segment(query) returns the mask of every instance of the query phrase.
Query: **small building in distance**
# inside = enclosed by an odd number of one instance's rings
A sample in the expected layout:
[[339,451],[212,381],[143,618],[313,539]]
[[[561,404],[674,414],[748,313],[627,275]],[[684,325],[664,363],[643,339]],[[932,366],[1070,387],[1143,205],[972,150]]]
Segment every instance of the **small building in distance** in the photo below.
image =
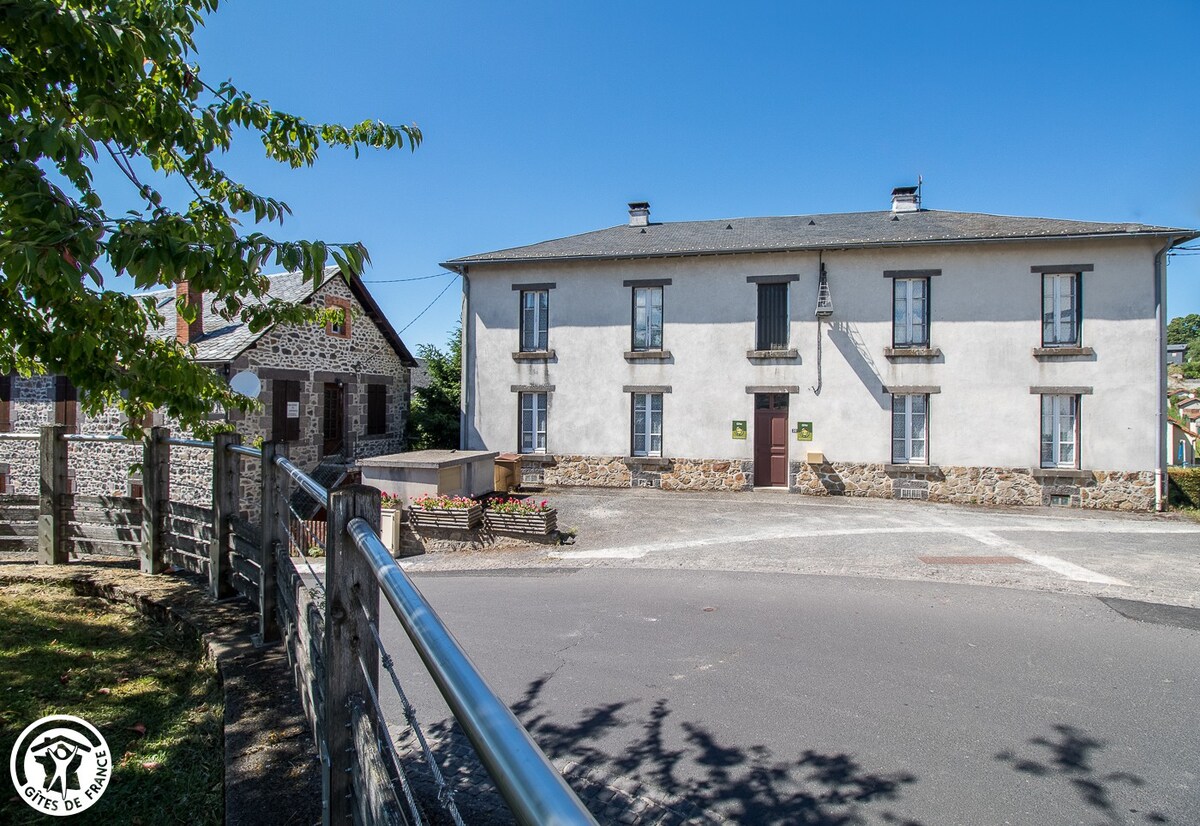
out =
[[[217,411],[212,418],[233,422],[247,444],[261,439],[281,441],[294,464],[329,481],[344,476],[358,459],[403,450],[409,403],[409,370],[417,363],[359,278],[329,267],[319,279],[306,281],[299,272],[270,276],[269,298],[340,310],[340,320],[332,323],[276,325],[255,333],[245,325],[202,312],[212,302],[194,293],[191,300],[203,308],[197,320],[190,325],[176,314],[176,297],[189,291],[187,283],[151,294],[166,322],[154,334],[173,337],[194,349],[196,360],[228,379],[245,372],[259,379],[261,409],[250,413]],[[18,432],[36,431],[44,424],[58,423],[77,433],[117,433],[125,422],[116,408],[92,417],[81,412],[76,391],[63,376],[5,377],[0,382],[0,428]],[[140,483],[129,467],[142,460],[139,446],[71,443],[72,490],[87,495],[130,494]],[[211,500],[211,456],[204,450],[184,447],[172,460],[172,491],[179,501],[208,505]],[[38,492],[38,448],[35,442],[0,441],[0,491],[30,494]],[[242,481],[245,495],[258,483],[257,470],[249,462]]]

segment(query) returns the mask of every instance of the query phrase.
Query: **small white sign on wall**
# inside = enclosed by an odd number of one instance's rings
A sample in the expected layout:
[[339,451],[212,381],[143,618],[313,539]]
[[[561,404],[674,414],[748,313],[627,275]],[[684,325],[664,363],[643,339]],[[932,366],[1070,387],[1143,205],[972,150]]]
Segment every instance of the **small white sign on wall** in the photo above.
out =
[[286,418],[299,418],[299,402],[287,402]]

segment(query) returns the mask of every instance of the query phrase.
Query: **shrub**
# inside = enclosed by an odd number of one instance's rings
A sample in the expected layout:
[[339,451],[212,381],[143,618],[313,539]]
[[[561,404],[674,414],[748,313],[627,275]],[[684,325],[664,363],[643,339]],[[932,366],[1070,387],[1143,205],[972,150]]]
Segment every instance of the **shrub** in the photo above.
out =
[[1168,468],[1169,482],[1169,505],[1200,508],[1200,467],[1192,468]]

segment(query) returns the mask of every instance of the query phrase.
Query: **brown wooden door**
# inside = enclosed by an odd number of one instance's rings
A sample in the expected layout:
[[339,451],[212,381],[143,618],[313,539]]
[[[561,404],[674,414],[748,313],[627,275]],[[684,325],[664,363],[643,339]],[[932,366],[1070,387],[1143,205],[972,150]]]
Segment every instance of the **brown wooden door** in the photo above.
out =
[[324,386],[323,413],[323,434],[324,438],[322,455],[326,456],[341,453],[344,442],[344,394],[342,385],[327,382]]
[[788,394],[755,394],[754,447],[754,486],[786,486],[788,481],[788,463],[787,446]]

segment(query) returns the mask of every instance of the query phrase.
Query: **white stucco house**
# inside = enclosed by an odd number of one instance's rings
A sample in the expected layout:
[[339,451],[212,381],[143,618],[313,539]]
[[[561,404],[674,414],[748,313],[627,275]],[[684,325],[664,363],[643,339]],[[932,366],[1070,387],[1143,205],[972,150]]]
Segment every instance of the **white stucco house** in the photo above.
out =
[[871,212],[657,223],[644,202],[630,204],[628,221],[608,229],[451,260],[442,265],[463,275],[463,448],[523,453],[526,480],[553,485],[658,486],[664,489],[780,488],[813,495],[865,495],[961,502],[1151,509],[1162,499],[1166,446],[1165,252],[1200,232],[1147,225],[1014,217],[923,209],[915,186],[895,189],[890,210]]

